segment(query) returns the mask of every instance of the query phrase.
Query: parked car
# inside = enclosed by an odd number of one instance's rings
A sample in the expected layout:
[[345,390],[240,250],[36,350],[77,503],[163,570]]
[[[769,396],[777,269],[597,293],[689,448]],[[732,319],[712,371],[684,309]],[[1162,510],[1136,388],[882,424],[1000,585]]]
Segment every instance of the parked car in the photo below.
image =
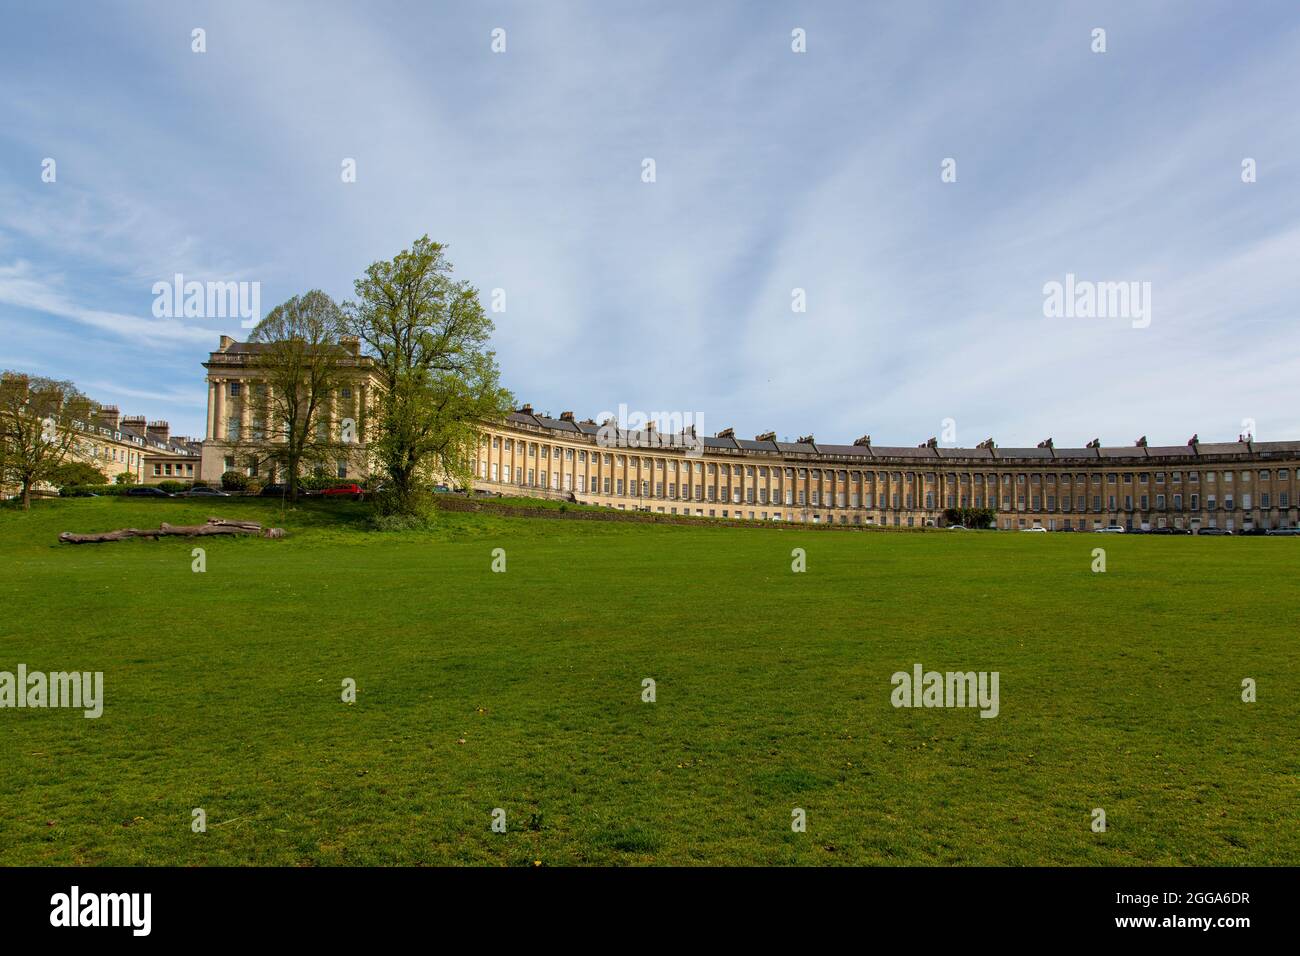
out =
[[1300,528],[1294,527],[1283,528],[1271,529],[1265,533],[1269,536],[1300,536]]
[[320,493],[321,496],[327,498],[350,497],[354,501],[361,501],[365,492],[359,484],[352,483],[338,485],[323,489]]
[[1198,531],[1198,534],[1203,536],[1207,535],[1212,536],[1229,536],[1233,534],[1233,532],[1222,528],[1212,527],[1210,528],[1203,528]]
[[201,486],[192,488],[179,494],[182,497],[230,497],[229,493],[220,489],[206,486]]
[[133,486],[128,488],[125,494],[129,497],[157,497],[166,498],[175,497],[172,494],[164,491],[160,488],[152,486]]
[[288,494],[288,485],[280,484],[267,484],[258,492],[258,496],[269,497],[282,497]]
[[1046,533],[1046,529],[1040,526],[1034,526],[1036,527],[1025,528],[1019,529],[1023,532],[1037,532]]
[[967,531],[969,530],[966,526],[958,524],[948,526],[948,530],[953,531]]
[[1096,529],[1096,533],[1126,533],[1126,529],[1122,526],[1116,525],[1110,525],[1103,528]]

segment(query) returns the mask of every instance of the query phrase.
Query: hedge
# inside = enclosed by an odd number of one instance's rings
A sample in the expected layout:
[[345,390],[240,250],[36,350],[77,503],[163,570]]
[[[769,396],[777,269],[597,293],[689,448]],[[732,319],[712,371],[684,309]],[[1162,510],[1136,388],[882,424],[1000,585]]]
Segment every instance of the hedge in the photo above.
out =
[[82,497],[90,495],[107,496],[124,496],[130,488],[139,487],[138,485],[114,485],[92,485],[64,486],[60,491],[60,497]]

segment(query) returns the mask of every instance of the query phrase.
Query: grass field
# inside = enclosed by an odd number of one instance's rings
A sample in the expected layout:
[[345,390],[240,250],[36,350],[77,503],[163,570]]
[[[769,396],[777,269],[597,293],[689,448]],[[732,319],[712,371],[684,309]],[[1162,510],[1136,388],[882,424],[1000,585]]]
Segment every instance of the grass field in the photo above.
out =
[[[276,502],[88,499],[37,503],[31,513],[0,509],[0,670],[103,670],[106,704],[99,720],[68,710],[0,709],[0,864],[1198,864],[1300,864],[1300,540],[1279,538],[849,532],[661,526],[443,513],[437,532],[367,533],[362,505],[320,502],[285,515]],[[928,669],[1000,672],[1000,716],[986,720],[972,709],[894,709],[890,676],[918,662]],[[57,533],[200,521],[212,513],[286,527],[288,539],[172,539],[77,546],[56,544]],[[807,549],[807,572],[791,573],[793,548]],[[1107,573],[1091,573],[1094,547],[1106,548]],[[205,809],[208,832],[191,832],[191,809]],[[206,548],[206,573],[190,570],[194,545]],[[1257,680],[1258,702],[1242,703],[1241,681]],[[807,811],[807,833],[791,832],[793,808]],[[641,702],[642,678],[656,680],[657,702]],[[492,573],[492,549],[506,549],[507,572]],[[341,702],[343,679],[357,681],[357,703]],[[1092,832],[1092,808],[1106,810],[1107,832]],[[506,834],[489,829],[496,807],[506,810]]]

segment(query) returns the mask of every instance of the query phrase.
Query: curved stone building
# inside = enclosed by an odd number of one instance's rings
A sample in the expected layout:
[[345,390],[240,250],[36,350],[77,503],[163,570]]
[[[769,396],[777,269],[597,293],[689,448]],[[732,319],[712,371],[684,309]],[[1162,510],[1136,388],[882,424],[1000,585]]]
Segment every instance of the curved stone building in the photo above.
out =
[[919,447],[876,446],[866,436],[851,444],[822,443],[809,436],[797,442],[779,442],[771,432],[751,440],[736,438],[729,428],[713,437],[622,431],[564,413],[557,419],[537,414],[527,405],[489,429],[476,460],[476,488],[499,493],[564,498],[621,509],[760,520],[915,527],[938,522],[945,507],[993,508],[998,529],[1092,530],[1115,525],[1131,530],[1168,527],[1191,530],[1216,527],[1235,531],[1296,526],[1300,442],[1255,442],[1247,436],[1236,442],[1151,446],[1142,439],[1132,447],[1105,447],[1096,442],[1081,448],[1056,448],[1050,440],[1035,448],[1001,448],[988,441],[975,448],[947,448],[932,440]]
[[[1256,442],[1245,436],[1236,442],[1150,447],[1143,438],[1129,447],[1056,448],[1049,439],[1034,448],[998,448],[989,440],[974,448],[943,448],[933,439],[918,447],[877,446],[866,436],[850,444],[822,443],[809,436],[796,442],[780,442],[772,432],[746,441],[727,429],[710,438],[686,432],[627,431],[565,413],[553,419],[524,406],[501,423],[489,423],[474,466],[476,488],[502,494],[561,498],[619,509],[759,520],[914,527],[938,523],[945,508],[992,508],[998,529],[1092,530],[1105,527],[1250,530],[1298,525],[1300,442]],[[203,444],[202,477],[211,481],[240,464],[239,452],[263,426],[248,396],[259,388],[259,372],[250,358],[256,347],[225,337],[206,363],[209,395],[207,434]],[[343,415],[367,419],[367,396],[379,387],[372,362],[351,339],[347,342],[352,383],[330,399],[325,425],[332,429]],[[366,467],[356,461],[338,461],[337,478],[364,479]]]

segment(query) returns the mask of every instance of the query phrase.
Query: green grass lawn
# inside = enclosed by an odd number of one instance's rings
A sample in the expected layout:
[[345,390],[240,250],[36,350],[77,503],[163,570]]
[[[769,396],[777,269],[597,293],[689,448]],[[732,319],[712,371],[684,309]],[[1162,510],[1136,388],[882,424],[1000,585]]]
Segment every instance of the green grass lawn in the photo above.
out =
[[[70,710],[0,710],[0,864],[1048,864],[1300,864],[1300,726],[1299,541],[1292,539],[973,533],[894,534],[649,525],[442,513],[437,532],[368,533],[363,505],[321,501],[285,514],[277,501],[40,501],[30,513],[0,509],[0,670],[104,671],[106,705],[97,721]],[[919,662],[928,669],[1000,672],[1000,716],[985,720],[973,709],[894,709],[890,676]],[[210,514],[286,527],[288,539],[171,539],[74,546],[56,544],[58,532],[203,521]],[[794,547],[807,549],[807,573],[790,572]],[[206,573],[191,572],[192,547],[206,548]],[[1258,702],[1242,703],[1241,680],[1257,680]],[[208,832],[191,832],[191,809],[206,810]],[[1107,549],[1107,573],[1090,572],[1095,547]],[[657,702],[641,702],[642,678],[657,681]],[[491,832],[491,812],[504,808],[509,832]],[[791,832],[794,807],[807,811],[807,833]],[[492,573],[492,549],[506,549],[507,572]],[[359,686],[355,705],[340,701],[345,677]],[[1107,832],[1091,831],[1093,807],[1106,810]]]

